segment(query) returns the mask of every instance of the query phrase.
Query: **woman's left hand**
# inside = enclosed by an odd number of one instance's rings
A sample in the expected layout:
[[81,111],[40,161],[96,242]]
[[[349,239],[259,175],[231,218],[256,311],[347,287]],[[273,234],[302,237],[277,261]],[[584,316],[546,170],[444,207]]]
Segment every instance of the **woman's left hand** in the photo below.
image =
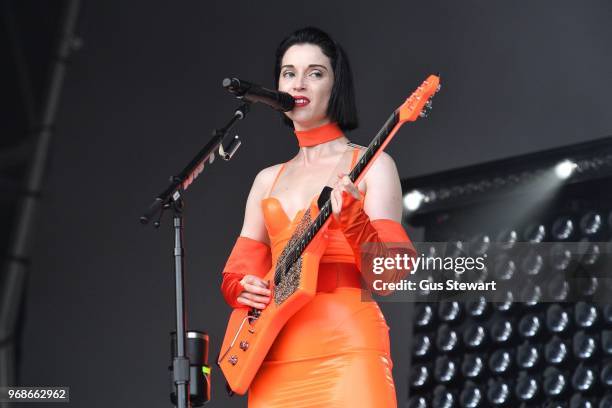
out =
[[343,192],[346,192],[352,196],[357,200],[361,200],[361,193],[357,187],[350,179],[345,173],[339,173],[338,178],[334,187],[331,193],[332,212],[335,218],[338,219],[343,205]]

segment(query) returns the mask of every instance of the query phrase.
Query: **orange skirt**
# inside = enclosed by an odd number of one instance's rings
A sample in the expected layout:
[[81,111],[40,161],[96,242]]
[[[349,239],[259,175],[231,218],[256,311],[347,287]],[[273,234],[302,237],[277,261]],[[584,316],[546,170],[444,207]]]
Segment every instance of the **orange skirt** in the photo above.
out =
[[356,287],[343,286],[341,276],[353,275],[358,271],[354,264],[340,263],[321,263],[318,277],[338,276],[339,287],[329,287],[317,293],[314,298],[288,321],[279,334],[264,361],[250,387],[248,397],[248,408],[318,407],[397,407],[395,388],[392,375],[392,363],[389,346],[388,326],[376,302],[370,300],[368,292]]

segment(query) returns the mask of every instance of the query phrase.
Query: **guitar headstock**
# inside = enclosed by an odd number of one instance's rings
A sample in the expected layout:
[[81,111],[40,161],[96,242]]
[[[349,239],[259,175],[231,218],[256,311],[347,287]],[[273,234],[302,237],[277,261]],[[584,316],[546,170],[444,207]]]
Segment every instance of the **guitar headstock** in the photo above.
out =
[[411,95],[398,109],[399,110],[399,122],[414,121],[419,117],[426,117],[432,106],[432,98],[440,89],[440,77],[435,75],[430,75]]

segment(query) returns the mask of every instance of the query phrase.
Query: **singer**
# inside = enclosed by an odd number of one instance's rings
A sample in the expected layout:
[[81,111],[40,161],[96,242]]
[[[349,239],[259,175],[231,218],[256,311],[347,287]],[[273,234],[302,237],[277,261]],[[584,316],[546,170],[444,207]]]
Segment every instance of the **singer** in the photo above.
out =
[[[262,280],[290,238],[296,223],[326,184],[331,173],[333,219],[327,232],[328,246],[320,262],[317,295],[285,324],[249,388],[248,407],[397,407],[389,344],[388,327],[376,301],[362,301],[362,281],[369,282],[382,277],[361,269],[360,245],[365,242],[379,243],[384,250],[384,242],[410,242],[401,224],[402,205],[400,181],[394,161],[384,152],[374,163],[359,185],[354,185],[346,175],[358,160],[359,148],[348,147],[345,132],[356,128],[358,124],[352,76],[347,56],[340,45],[318,28],[308,27],[293,32],[277,47],[274,77],[277,89],[290,94],[295,100],[295,108],[280,115],[285,123],[292,128],[299,147],[297,154],[285,162],[262,170],[255,178],[247,200],[243,227],[223,272],[222,293],[230,306],[264,309],[271,299],[268,282]],[[337,165],[348,148],[351,160],[338,172]],[[400,281],[409,271],[404,269],[393,280]]]

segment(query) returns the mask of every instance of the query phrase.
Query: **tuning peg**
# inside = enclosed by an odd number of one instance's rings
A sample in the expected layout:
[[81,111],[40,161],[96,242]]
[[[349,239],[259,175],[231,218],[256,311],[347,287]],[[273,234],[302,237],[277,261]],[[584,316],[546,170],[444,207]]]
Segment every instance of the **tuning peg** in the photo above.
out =
[[441,88],[441,84],[438,84],[436,91],[437,92],[439,92]]
[[429,116],[429,110],[425,108],[419,113],[420,118],[421,117],[424,118]]
[[430,99],[425,103],[425,107],[428,109],[432,109],[432,100]]

